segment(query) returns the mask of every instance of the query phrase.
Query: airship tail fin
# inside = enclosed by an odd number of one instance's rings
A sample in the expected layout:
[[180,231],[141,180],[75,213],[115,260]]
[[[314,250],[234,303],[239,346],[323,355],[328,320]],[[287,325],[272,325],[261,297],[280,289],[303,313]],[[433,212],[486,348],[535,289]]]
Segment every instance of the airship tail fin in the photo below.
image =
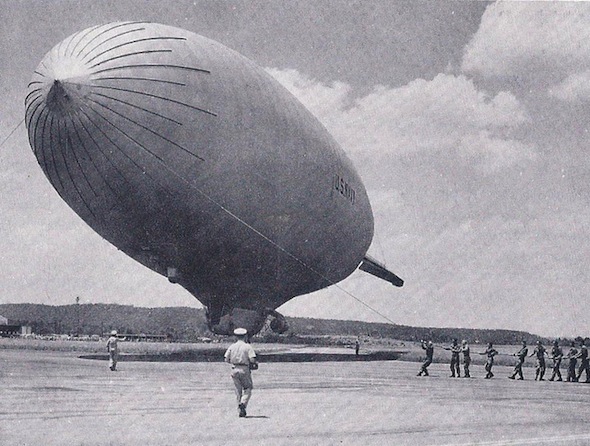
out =
[[404,283],[403,279],[399,277],[385,268],[385,266],[369,256],[365,256],[359,266],[360,269],[379,278],[391,283],[397,287],[402,287]]

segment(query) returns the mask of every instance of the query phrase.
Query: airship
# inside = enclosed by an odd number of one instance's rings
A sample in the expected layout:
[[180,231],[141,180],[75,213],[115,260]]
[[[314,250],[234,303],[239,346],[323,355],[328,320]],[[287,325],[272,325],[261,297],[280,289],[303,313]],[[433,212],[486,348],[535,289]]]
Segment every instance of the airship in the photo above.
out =
[[279,333],[287,329],[286,319],[275,309],[295,297],[336,284],[359,268],[400,287],[404,281],[366,254],[374,234],[373,214],[364,185],[349,158],[320,122],[289,92],[258,65],[222,44],[188,31],[169,26],[145,22],[118,22],[91,27],[66,38],[47,53],[33,74],[25,99],[25,117],[30,145],[43,172],[62,199],[99,235],[140,263],[186,289],[206,307],[209,327],[214,333],[231,334],[235,327],[244,327],[253,335],[266,326]]

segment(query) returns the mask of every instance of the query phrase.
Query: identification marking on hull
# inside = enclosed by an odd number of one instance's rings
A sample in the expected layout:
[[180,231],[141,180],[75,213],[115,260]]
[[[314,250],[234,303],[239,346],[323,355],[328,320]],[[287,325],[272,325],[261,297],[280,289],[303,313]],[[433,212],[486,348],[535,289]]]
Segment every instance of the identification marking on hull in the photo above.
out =
[[334,183],[333,181],[334,189],[354,205],[356,198],[356,194],[355,190],[343,177],[338,174],[334,175]]

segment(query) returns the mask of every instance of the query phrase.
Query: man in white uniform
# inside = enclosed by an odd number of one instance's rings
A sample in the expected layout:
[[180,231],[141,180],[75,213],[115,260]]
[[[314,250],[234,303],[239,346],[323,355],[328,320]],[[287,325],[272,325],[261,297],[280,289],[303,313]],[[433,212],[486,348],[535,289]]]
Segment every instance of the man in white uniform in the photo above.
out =
[[228,348],[224,356],[226,362],[232,364],[232,370],[231,374],[235,387],[239,413],[239,417],[246,417],[246,409],[251,396],[253,385],[251,374],[251,369],[257,369],[258,365],[253,347],[246,342],[247,330],[243,328],[237,328],[233,331],[238,340]]
[[126,339],[124,338],[119,338],[116,330],[113,330],[110,337],[107,342],[107,350],[109,354],[109,367],[111,371],[116,371],[116,368],[118,360],[119,351],[118,346],[118,342]]

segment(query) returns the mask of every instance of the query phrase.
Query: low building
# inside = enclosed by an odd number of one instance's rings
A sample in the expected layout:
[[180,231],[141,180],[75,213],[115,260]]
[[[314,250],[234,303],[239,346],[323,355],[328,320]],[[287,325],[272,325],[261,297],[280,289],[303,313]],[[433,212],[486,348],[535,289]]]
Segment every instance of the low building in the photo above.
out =
[[7,318],[0,315],[0,337],[13,337],[32,334],[32,328],[29,326],[25,326],[17,324],[10,324]]
[[20,336],[21,334],[21,326],[19,325],[15,325],[3,324],[1,325],[0,326],[0,337],[11,337]]

